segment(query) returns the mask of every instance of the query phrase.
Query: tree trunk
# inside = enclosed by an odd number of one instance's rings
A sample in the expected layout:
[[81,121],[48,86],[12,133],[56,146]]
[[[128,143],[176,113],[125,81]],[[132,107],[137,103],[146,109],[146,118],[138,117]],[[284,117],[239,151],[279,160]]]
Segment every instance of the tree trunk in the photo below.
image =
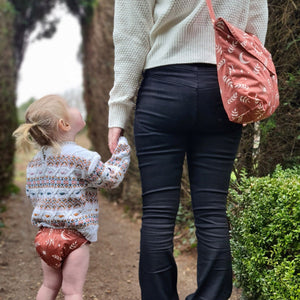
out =
[[87,112],[87,123],[89,132],[89,136],[95,150],[99,152],[104,160],[108,159],[110,155],[107,143],[108,104],[109,92],[112,87],[114,78],[113,69],[114,61],[112,33],[113,27],[113,1],[106,0],[100,1],[94,11],[93,18],[82,27],[83,41],[83,54],[84,76],[84,96]]
[[15,101],[16,73],[13,51],[14,27],[14,11],[12,5],[7,0],[0,0],[0,54],[1,52],[0,61],[0,157],[1,155],[0,164],[0,199],[9,192],[9,187],[11,183],[13,176],[14,141],[12,137],[12,133],[15,129],[17,125],[17,121]]
[[[84,86],[84,98],[88,115],[87,122],[89,133],[89,137],[95,150],[100,153],[103,161],[106,161],[110,156],[107,137],[108,131],[108,105],[109,93],[113,85],[114,75],[113,67],[114,65],[113,28],[114,1],[108,0],[101,0],[95,9],[92,19],[87,23],[82,25],[83,41]],[[124,182],[120,188],[109,193],[109,198],[113,200],[124,201],[131,207],[135,207],[140,205],[140,190],[139,175],[136,156],[134,152],[133,123],[133,114],[128,126],[125,131],[125,136],[127,137],[132,148],[131,163],[128,173]]]

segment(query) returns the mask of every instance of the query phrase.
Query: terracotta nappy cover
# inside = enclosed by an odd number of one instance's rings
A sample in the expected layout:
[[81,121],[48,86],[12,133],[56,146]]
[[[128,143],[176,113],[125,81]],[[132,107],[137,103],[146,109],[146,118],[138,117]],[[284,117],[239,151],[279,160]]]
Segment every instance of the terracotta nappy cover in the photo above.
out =
[[40,257],[50,266],[57,269],[60,268],[63,262],[71,252],[77,249],[83,245],[90,242],[80,233],[75,230],[70,229],[66,228],[56,229],[44,227],[39,229],[34,242],[35,244],[36,250]]

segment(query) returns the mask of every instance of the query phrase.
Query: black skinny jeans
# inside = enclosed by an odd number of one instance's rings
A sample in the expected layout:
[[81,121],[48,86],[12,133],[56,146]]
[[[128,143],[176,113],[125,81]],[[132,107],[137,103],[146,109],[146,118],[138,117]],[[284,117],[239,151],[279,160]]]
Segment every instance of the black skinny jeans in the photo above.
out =
[[192,300],[224,300],[229,298],[232,290],[232,275],[228,225],[226,214],[226,201],[231,171],[240,139],[242,126],[229,122],[223,107],[219,92],[216,70],[216,66],[205,64],[185,64],[158,67],[146,71],[138,95],[134,127],[136,148],[142,183],[143,211],[141,235],[139,276],[143,300],[178,300],[177,287],[177,269],[173,254],[173,238],[175,221],[179,205],[180,186],[184,159],[187,154],[192,202],[198,243],[197,280],[197,290],[185,299]]

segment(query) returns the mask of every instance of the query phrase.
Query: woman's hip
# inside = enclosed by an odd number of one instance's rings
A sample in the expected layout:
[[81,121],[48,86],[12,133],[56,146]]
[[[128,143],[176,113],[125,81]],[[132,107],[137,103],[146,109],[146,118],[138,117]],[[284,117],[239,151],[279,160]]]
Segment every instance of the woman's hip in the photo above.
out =
[[135,123],[135,131],[165,132],[182,133],[186,134],[190,132],[197,131],[209,132],[233,130],[240,128],[240,126],[229,121],[222,104],[215,65],[201,64],[194,64],[186,65],[172,65],[159,67],[151,69],[145,71],[143,80],[139,90],[136,106]]

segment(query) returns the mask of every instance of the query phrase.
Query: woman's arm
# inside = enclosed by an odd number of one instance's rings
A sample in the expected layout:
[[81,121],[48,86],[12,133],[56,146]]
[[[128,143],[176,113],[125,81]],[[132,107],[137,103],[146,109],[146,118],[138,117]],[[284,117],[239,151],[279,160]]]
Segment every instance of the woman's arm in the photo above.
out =
[[155,0],[115,0],[115,5],[114,28],[113,35],[115,50],[115,63],[114,67],[115,75],[114,85],[110,93],[109,106],[109,128],[115,127],[124,128],[134,104],[133,99],[139,86],[146,58],[150,48],[149,34],[153,24],[153,12]]
[[111,158],[105,163],[101,162],[100,156],[97,157],[91,164],[88,172],[89,176],[87,179],[90,187],[105,188],[109,189],[117,187],[122,181],[127,170],[129,166],[130,160],[130,147],[125,137],[121,137],[115,150]]
[[247,24],[246,29],[245,31],[253,34],[257,36],[263,44],[265,43],[266,33],[267,33],[268,21],[268,5],[267,0],[251,0],[250,2],[249,15]]

